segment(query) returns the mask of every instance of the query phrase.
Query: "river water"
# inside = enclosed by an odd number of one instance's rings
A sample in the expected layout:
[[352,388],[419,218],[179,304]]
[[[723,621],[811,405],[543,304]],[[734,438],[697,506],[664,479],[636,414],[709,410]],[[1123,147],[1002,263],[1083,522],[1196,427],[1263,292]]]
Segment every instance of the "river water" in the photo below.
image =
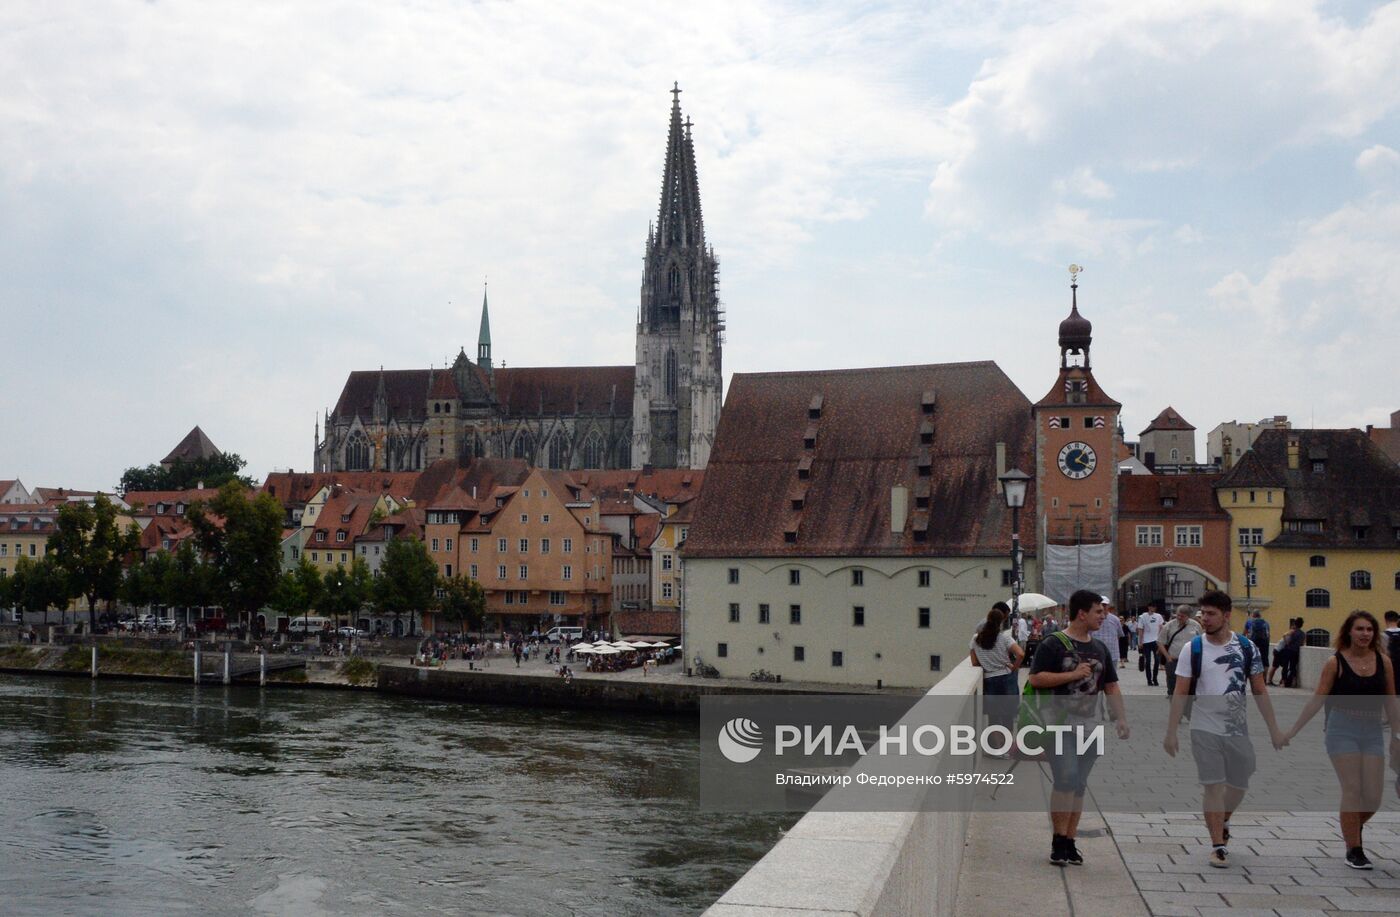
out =
[[667,915],[699,913],[769,848],[796,816],[717,815],[697,812],[698,727],[694,720],[439,703],[357,693],[0,676],[0,914],[269,914]]

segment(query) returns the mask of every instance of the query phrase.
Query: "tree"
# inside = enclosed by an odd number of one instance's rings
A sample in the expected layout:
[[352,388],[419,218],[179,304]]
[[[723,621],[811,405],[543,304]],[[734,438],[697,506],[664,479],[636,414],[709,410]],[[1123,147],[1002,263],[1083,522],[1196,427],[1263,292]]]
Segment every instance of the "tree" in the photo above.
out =
[[192,540],[185,540],[179,545],[169,566],[165,568],[162,583],[158,590],[162,604],[186,608],[203,607],[214,604],[217,591],[215,580],[215,571],[203,561]]
[[479,630],[484,623],[486,603],[484,590],[480,583],[471,578],[460,575],[441,579],[439,586],[441,593],[439,604],[445,620],[458,622],[460,631]]
[[193,504],[186,513],[194,529],[199,548],[213,570],[222,605],[239,617],[250,616],[269,603],[278,585],[280,571],[283,509],[269,494],[263,494],[251,499],[246,489],[238,482],[228,482],[207,506],[200,502]]
[[385,555],[375,587],[375,600],[380,612],[391,614],[398,620],[403,614],[431,607],[438,578],[437,566],[421,541],[412,537],[390,539],[385,549]]
[[166,550],[153,553],[140,563],[128,566],[119,591],[119,597],[134,608],[158,605],[169,605],[166,593],[171,570],[174,564],[172,556]]
[[238,482],[248,489],[256,486],[251,478],[238,474],[247,464],[240,456],[234,453],[222,453],[211,457],[177,462],[167,468],[154,464],[143,467],[130,467],[123,473],[120,485],[123,493],[149,491],[171,491],[192,489],[202,483],[207,488],[220,488],[230,482]]
[[88,604],[90,630],[96,631],[96,602],[115,599],[122,580],[123,567],[127,557],[139,547],[140,530],[133,524],[123,532],[116,521],[117,509],[105,495],[99,494],[91,504],[80,502],[67,503],[60,507],[55,532],[48,538],[48,548],[65,578],[68,597],[85,597]]
[[353,620],[354,616],[371,598],[373,581],[367,565],[361,558],[354,557],[348,571],[343,564],[339,564],[333,569],[326,571],[323,581],[324,589],[322,607],[334,617],[336,629],[340,628],[340,619],[343,615]]
[[321,602],[323,587],[321,575],[304,556],[296,568],[282,573],[272,599],[272,605],[276,611],[290,619],[298,615],[309,616],[309,611]]
[[66,607],[69,597],[64,575],[57,567],[51,555],[41,559],[21,558],[17,561],[14,575],[0,580],[0,605],[13,606],[23,611],[43,613],[45,627],[50,607]]

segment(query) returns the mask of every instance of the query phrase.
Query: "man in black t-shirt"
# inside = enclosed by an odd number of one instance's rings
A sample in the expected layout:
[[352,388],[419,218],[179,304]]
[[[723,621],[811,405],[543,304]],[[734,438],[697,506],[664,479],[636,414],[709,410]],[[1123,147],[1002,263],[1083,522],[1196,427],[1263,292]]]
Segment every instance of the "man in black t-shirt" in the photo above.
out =
[[[1081,589],[1071,596],[1069,606],[1070,622],[1061,635],[1053,635],[1042,640],[1031,666],[1030,685],[1039,690],[1050,689],[1055,696],[1055,709],[1065,725],[1086,725],[1098,719],[1099,694],[1107,695],[1119,738],[1128,739],[1129,731],[1114,661],[1114,653],[1090,635],[1101,625],[1105,614],[1099,593]],[[1059,866],[1084,864],[1075,842],[1089,775],[1098,757],[1092,750],[1076,755],[1072,741],[1061,754],[1048,755],[1053,777],[1051,808],[1053,835],[1050,863]]]

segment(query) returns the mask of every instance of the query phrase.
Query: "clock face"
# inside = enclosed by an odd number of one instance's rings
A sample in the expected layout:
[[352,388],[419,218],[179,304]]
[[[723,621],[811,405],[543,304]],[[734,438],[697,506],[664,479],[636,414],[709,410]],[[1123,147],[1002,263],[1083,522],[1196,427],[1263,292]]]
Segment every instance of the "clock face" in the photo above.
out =
[[1087,478],[1095,470],[1097,458],[1093,448],[1087,443],[1077,441],[1066,444],[1060,451],[1058,457],[1058,465],[1062,473],[1069,478],[1076,480]]

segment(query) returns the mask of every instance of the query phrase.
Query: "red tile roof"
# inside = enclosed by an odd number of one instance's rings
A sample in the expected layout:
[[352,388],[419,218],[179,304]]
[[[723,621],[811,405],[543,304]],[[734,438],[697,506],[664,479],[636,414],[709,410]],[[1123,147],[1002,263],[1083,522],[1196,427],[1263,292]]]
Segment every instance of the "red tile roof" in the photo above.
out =
[[268,475],[259,492],[271,494],[282,505],[303,505],[323,487],[337,484],[347,491],[363,493],[386,493],[403,498],[408,498],[419,484],[420,472],[322,472],[318,473],[274,472]]
[[1140,436],[1155,431],[1194,431],[1196,428],[1188,422],[1173,408],[1168,406],[1142,431]]
[[[977,362],[832,371],[734,375],[685,549],[688,556],[907,556],[1000,555],[1011,549],[1011,515],[997,491],[996,443],[1005,442],[1009,464],[1031,468],[1034,427],[1029,402],[995,363]],[[909,487],[909,519],[902,533],[891,533],[891,488],[898,483]],[[806,459],[811,469],[802,510],[794,510],[788,493]],[[814,395],[822,395],[814,449],[803,447]],[[926,419],[932,421],[932,444],[922,444],[920,428]],[[1034,527],[1023,526],[1022,539],[1028,550],[1034,550]],[[926,491],[930,508],[917,509],[916,496]],[[1034,518],[1032,493],[1024,518]]]
[[1122,407],[1119,403],[1104,392],[1091,372],[1080,367],[1071,367],[1062,371],[1049,392],[1036,404],[1037,407],[1070,404],[1067,382],[1076,381],[1083,381],[1087,383],[1085,391],[1085,401],[1077,403],[1082,406]]
[[692,498],[701,491],[706,471],[685,469],[597,470],[590,469],[572,472],[574,479],[597,495],[620,496],[628,491],[654,497],[668,503],[677,503]]
[[165,515],[178,515],[175,507],[182,504],[186,507],[198,500],[210,502],[219,494],[218,488],[192,488],[187,490],[169,491],[132,491],[124,494],[123,499],[131,507],[134,515],[157,515],[157,509],[161,504],[165,504]]
[[431,371],[431,380],[428,391],[427,397],[433,399],[446,399],[451,400],[460,398],[460,392],[455,380],[455,374],[450,370],[443,369]]
[[[1219,474],[1161,475],[1120,475],[1118,480],[1119,496],[1119,511],[1121,516],[1133,516],[1228,517],[1216,500],[1215,486],[1223,476]],[[1165,506],[1163,500],[1172,499],[1173,506]]]

